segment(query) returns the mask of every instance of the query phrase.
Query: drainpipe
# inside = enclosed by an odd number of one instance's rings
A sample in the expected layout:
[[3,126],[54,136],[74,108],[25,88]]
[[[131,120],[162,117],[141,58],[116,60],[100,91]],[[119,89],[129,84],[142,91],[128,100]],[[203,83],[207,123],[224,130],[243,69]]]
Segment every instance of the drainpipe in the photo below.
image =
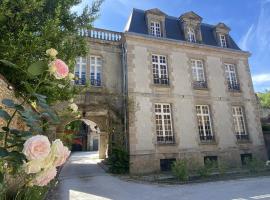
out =
[[124,118],[124,136],[125,148],[128,152],[129,149],[128,147],[129,145],[128,128],[128,89],[127,82],[128,78],[127,69],[127,53],[126,44],[124,40],[124,33],[122,36],[122,66],[123,80],[122,92],[124,100],[123,104]]

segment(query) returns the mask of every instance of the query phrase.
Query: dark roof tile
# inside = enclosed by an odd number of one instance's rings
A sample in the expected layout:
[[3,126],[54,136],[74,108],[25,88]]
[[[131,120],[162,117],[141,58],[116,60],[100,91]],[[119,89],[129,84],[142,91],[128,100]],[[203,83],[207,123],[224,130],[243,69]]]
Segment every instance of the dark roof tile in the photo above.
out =
[[[130,23],[128,28],[127,31],[142,34],[147,34],[148,36],[148,31],[146,23],[145,15],[145,11],[137,9],[133,9],[133,10]],[[166,38],[184,41],[184,37],[183,32],[181,29],[181,25],[178,18],[165,15],[165,20]],[[214,35],[214,27],[215,26],[203,23],[201,25],[202,43],[208,45],[215,46],[219,46]],[[241,50],[230,36],[228,38],[228,47],[232,49]]]

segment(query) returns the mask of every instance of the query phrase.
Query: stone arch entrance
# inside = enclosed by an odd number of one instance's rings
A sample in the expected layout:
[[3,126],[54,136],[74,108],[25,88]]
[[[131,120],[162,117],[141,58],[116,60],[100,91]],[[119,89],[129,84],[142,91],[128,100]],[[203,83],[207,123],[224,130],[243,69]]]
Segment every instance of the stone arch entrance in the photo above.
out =
[[72,151],[98,151],[99,153],[99,159],[103,159],[107,157],[108,147],[108,133],[104,131],[101,131],[99,125],[93,121],[85,118],[81,118],[83,119],[77,119],[68,123],[65,127],[64,135],[65,134],[73,134],[73,137],[69,137],[73,139],[71,139],[71,143],[72,143],[70,147]]

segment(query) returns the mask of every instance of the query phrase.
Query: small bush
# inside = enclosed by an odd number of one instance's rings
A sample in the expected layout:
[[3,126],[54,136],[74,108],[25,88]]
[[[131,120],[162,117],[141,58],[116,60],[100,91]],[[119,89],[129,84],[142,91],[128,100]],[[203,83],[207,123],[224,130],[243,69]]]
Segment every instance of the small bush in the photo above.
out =
[[249,172],[254,173],[256,173],[264,169],[265,169],[265,162],[264,162],[261,160],[255,158],[249,159],[247,157],[246,161],[245,159],[246,167],[249,171]]
[[227,164],[225,163],[219,163],[218,166],[218,171],[220,175],[223,175],[227,172],[229,168]]
[[129,157],[128,153],[124,148],[120,147],[114,147],[113,146],[112,151],[108,159],[109,169],[110,172],[112,173],[119,174],[123,174],[128,172],[129,170]]
[[174,162],[173,161],[172,168],[172,173],[181,181],[187,181],[189,178],[189,173],[186,160],[178,160]]
[[218,166],[216,161],[212,161],[208,159],[207,159],[204,164],[204,166],[200,167],[197,172],[201,177],[205,178],[210,176],[214,169],[215,170],[216,170]]

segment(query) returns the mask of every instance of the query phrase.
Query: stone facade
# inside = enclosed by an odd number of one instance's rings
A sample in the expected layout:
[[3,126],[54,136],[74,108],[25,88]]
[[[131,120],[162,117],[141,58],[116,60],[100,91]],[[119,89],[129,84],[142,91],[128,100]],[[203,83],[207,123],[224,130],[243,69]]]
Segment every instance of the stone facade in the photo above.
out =
[[[134,113],[130,113],[129,117],[130,169],[131,173],[139,172],[144,173],[152,172],[160,170],[160,159],[166,159],[174,158],[179,159],[188,158],[196,161],[200,164],[203,164],[204,156],[218,156],[219,161],[230,163],[233,167],[241,164],[240,154],[247,153],[251,153],[256,157],[264,159],[266,158],[265,148],[263,139],[257,102],[252,85],[248,62],[248,53],[208,47],[170,41],[156,40],[152,38],[147,38],[130,34],[126,34],[127,53],[128,81],[129,96],[135,100],[134,107]],[[156,141],[154,107],[154,103],[168,103],[172,105],[173,128],[175,137],[175,143],[159,145]],[[196,104],[206,104],[210,106],[213,124],[213,129],[216,139],[213,143],[202,143],[199,138],[197,124],[195,108]],[[151,54],[158,54],[165,55],[168,59],[168,68],[170,80],[170,86],[157,86],[152,83]],[[250,140],[240,144],[236,139],[233,128],[233,121],[231,107],[233,105],[242,105],[245,109],[247,129],[250,137]],[[205,64],[206,77],[208,85],[208,89],[204,90],[196,90],[192,88],[190,58],[202,59]],[[237,92],[230,92],[227,88],[224,67],[224,62],[234,63],[237,67],[241,87],[241,91]]]
[[[90,55],[100,55],[102,59],[103,87],[95,88],[91,87],[81,96],[83,100],[79,103],[82,112],[86,114],[87,118],[99,124],[95,119],[99,115],[103,119],[99,122],[106,125],[103,131],[110,134],[114,131],[109,122],[118,112],[123,124],[122,132],[128,136],[124,139],[128,142],[128,148],[130,156],[130,173],[149,173],[161,171],[161,160],[166,159],[185,159],[198,166],[204,164],[205,157],[215,156],[219,163],[225,163],[233,168],[241,165],[241,155],[248,154],[263,160],[267,158],[261,127],[258,103],[254,93],[248,61],[250,54],[239,49],[227,48],[221,48],[221,41],[217,42],[218,46],[203,44],[203,37],[200,26],[202,19],[194,13],[190,12],[180,16],[182,31],[186,40],[187,27],[191,26],[195,31],[196,43],[165,38],[170,33],[165,30],[166,24],[165,14],[157,9],[153,9],[145,12],[146,19],[144,21],[146,27],[144,34],[138,34],[127,30],[124,34],[116,33],[121,35],[121,39],[113,40],[108,39],[113,32],[99,29],[86,33],[89,38]],[[165,103],[171,106],[171,118],[174,142],[161,144],[157,139],[155,108],[155,103]],[[206,142],[201,140],[199,133],[196,105],[207,105],[211,116],[212,132],[214,139]],[[169,84],[155,84],[153,77],[153,70],[152,55],[161,55],[166,57]],[[235,136],[232,106],[238,106],[244,109],[243,117],[248,139],[240,140]],[[203,61],[206,87],[201,88],[194,88],[192,66],[192,59]],[[225,68],[227,62],[235,66],[239,86],[236,91],[228,87]],[[233,47],[234,43],[228,34],[230,30],[225,24],[221,23],[213,27],[214,38],[219,39],[219,34],[223,34],[227,47]],[[149,24],[152,19],[161,21],[161,37],[149,36]],[[114,109],[108,109],[107,102],[113,102]],[[130,18],[128,23],[135,19]],[[96,30],[97,34],[92,34]]]
[[[82,32],[83,36],[88,36],[89,52],[86,57],[86,81],[87,81],[86,85],[78,85],[82,91],[75,101],[79,106],[79,109],[81,113],[81,119],[91,120],[92,122],[96,123],[101,132],[97,133],[90,132],[88,144],[89,149],[91,150],[93,145],[93,137],[99,141],[99,158],[107,158],[108,148],[113,141],[108,139],[113,137],[114,134],[119,135],[119,133],[123,133],[123,83],[122,52],[122,46],[121,33],[114,32],[100,29],[96,29],[91,32]],[[101,58],[101,85],[97,86],[91,85],[90,78],[90,60],[91,56],[97,56]]]

